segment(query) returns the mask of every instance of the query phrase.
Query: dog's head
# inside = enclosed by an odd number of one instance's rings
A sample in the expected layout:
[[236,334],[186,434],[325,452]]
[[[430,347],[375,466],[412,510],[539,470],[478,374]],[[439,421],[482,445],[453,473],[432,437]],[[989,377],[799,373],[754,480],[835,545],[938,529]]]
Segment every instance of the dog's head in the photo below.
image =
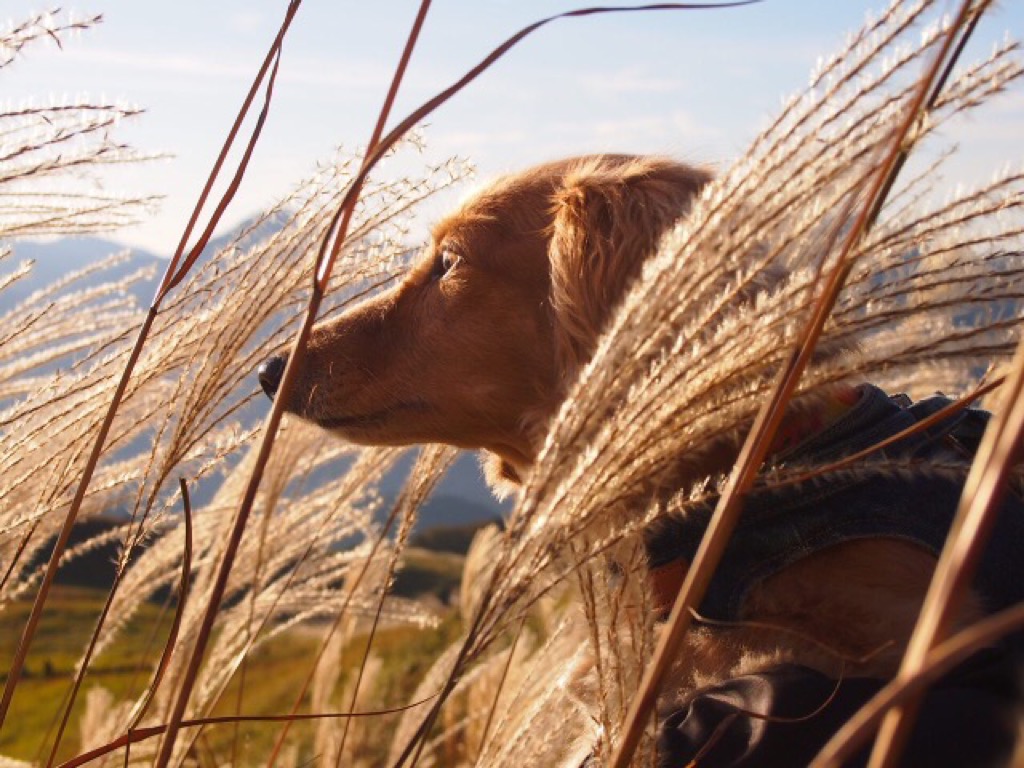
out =
[[[398,286],[314,328],[295,386],[285,408],[359,444],[388,445],[439,442],[466,448],[483,448],[499,457],[502,475],[513,480],[532,463],[552,417],[581,366],[588,361],[611,312],[671,224],[687,210],[694,195],[709,178],[707,172],[664,159],[621,156],[594,156],[554,162],[503,178],[487,187],[434,227],[430,243]],[[286,359],[277,356],[260,367],[260,382],[270,396],[276,393]]]

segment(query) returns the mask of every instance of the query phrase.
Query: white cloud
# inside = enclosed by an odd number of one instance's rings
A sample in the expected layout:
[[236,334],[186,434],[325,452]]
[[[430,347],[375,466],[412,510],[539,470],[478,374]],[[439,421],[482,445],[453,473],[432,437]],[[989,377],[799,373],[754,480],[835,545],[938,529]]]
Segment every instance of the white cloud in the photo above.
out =
[[630,68],[607,75],[585,75],[580,78],[580,82],[585,89],[596,94],[666,93],[679,90],[684,84],[681,80],[645,73],[641,68]]
[[228,24],[229,28],[235,31],[245,33],[256,31],[262,27],[268,14],[255,10],[246,10],[231,13],[228,17]]
[[191,75],[204,77],[243,78],[251,79],[253,73],[251,65],[211,59],[195,55],[181,54],[155,54],[151,52],[141,52],[114,50],[84,49],[68,53],[68,56],[87,64],[110,65],[135,71],[144,71],[175,75]]

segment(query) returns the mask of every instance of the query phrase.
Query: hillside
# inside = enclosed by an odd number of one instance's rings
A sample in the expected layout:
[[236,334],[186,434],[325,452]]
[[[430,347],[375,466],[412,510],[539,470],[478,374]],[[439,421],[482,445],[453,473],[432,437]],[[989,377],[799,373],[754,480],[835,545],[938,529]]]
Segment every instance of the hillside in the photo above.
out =
[[[95,237],[76,237],[45,241],[19,241],[12,243],[13,253],[10,266],[0,265],[0,274],[5,274],[22,261],[33,261],[34,265],[31,273],[0,292],[0,313],[4,312],[34,292],[48,286],[69,274],[86,268],[102,259],[129,250],[123,245],[112,240]],[[152,268],[153,278],[136,283],[132,291],[141,306],[148,306],[158,281],[166,264],[166,259],[148,251],[131,248],[129,259],[116,267],[90,276],[77,285],[80,289],[106,282],[119,280],[141,269]]]
[[[152,267],[153,277],[137,283],[132,291],[141,306],[148,306],[169,259],[174,244],[169,244],[167,253],[159,254],[140,248],[130,248],[114,240],[98,237],[69,237],[49,240],[19,240],[6,244],[12,246],[13,254],[8,267],[0,266],[0,275],[9,272],[12,267],[24,261],[34,261],[32,272],[0,293],[0,313],[6,310],[35,291],[48,286],[67,275],[90,266],[103,258],[129,251],[129,260],[112,269],[90,276],[77,285],[81,288],[121,279],[141,269]],[[239,233],[252,230],[242,241],[243,246],[275,232],[281,227],[274,218],[255,226],[255,217],[250,217],[232,228],[212,238],[203,251],[203,258],[208,258],[237,237]]]

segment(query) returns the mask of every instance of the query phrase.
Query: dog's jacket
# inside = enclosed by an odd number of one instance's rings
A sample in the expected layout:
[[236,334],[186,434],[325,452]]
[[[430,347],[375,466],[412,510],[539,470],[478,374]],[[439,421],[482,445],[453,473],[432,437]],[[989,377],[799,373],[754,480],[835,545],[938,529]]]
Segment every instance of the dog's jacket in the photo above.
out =
[[[702,768],[770,768],[808,765],[838,728],[885,685],[885,680],[852,676],[838,681],[804,666],[789,664],[734,678],[695,691],[661,723],[658,740],[658,768],[675,768],[698,765]],[[1020,722],[1018,674],[1008,653],[999,649],[983,649],[931,686],[920,703],[914,727],[900,764],[904,768],[1000,768],[1009,764]],[[866,744],[843,768],[866,767],[871,744]]]
[[[963,481],[990,416],[982,410],[966,409],[885,448],[860,463],[855,471],[840,471],[800,485],[756,490],[746,499],[741,519],[700,607],[702,616],[725,621],[741,621],[744,597],[759,583],[801,558],[837,544],[863,537],[893,537],[913,542],[937,555],[943,546],[961,495]],[[711,768],[730,768],[808,764],[833,733],[883,686],[886,680],[860,677],[837,680],[798,664],[784,664],[755,673],[732,678],[692,691],[661,724],[658,743],[659,768],[697,764]],[[1019,728],[1020,673],[1024,665],[1024,632],[1018,632],[998,645],[977,654],[934,685],[921,703],[914,731],[901,764],[934,768],[1005,765]],[[903,395],[890,397],[874,385],[862,385],[858,401],[835,422],[774,458],[776,467],[820,466],[860,451],[898,433],[950,404],[950,399],[939,395],[913,404]],[[1024,501],[1009,488],[973,585],[988,611],[997,611],[1024,600]],[[660,572],[693,560],[712,509],[703,506],[683,518],[669,517],[646,530],[646,547],[654,581]],[[850,765],[866,765],[867,746]]]
[[[989,417],[985,411],[969,408],[880,450],[854,466],[802,484],[752,491],[745,501],[741,518],[698,611],[706,617],[726,621],[738,621],[745,596],[760,582],[802,558],[842,542],[869,537],[891,537],[915,542],[937,556],[942,548],[959,501],[966,470],[972,460]],[[889,396],[874,385],[861,385],[857,402],[832,424],[776,458],[776,467],[818,467],[869,447],[904,430],[949,404],[951,399],[938,395],[912,405],[906,395]],[[1024,601],[1024,504],[1013,490],[1007,490],[1002,512],[987,546],[974,586],[990,612]],[[711,513],[711,507],[699,507],[680,517],[664,517],[646,531],[645,542],[653,575],[679,561],[692,562]]]

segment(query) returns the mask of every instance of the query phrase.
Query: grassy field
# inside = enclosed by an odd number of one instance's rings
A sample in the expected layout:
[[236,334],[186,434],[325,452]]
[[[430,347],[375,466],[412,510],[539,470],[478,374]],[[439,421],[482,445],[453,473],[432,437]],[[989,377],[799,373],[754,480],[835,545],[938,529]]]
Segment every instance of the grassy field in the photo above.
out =
[[[25,760],[45,759],[55,734],[56,723],[74,671],[103,604],[105,592],[95,589],[61,586],[54,589],[0,741],[0,755]],[[237,674],[212,715],[233,715],[241,698],[241,712],[248,714],[278,714],[290,712],[296,695],[306,678],[326,626],[313,624],[296,628],[262,645],[250,658],[243,673]],[[79,722],[85,707],[85,691],[102,685],[118,700],[135,699],[148,680],[149,670],[161,651],[171,617],[157,605],[144,605],[117,641],[92,664],[57,756],[63,760],[77,753],[80,743]],[[380,629],[372,646],[382,665],[371,682],[373,703],[382,707],[403,705],[437,654],[460,632],[457,612],[450,610],[436,631],[399,626]],[[237,727],[225,725],[205,728],[195,746],[202,764],[217,765],[231,762],[233,752],[238,764],[248,764],[247,754],[264,761],[281,726],[275,724],[248,723]],[[435,605],[454,594],[461,572],[461,556],[413,549],[395,590],[404,596],[431,595]],[[27,601],[7,606],[0,622],[0,657],[4,678],[30,607]],[[355,636],[343,650],[341,687],[360,661],[367,637]],[[299,745],[300,759],[311,759],[314,725],[302,723],[292,727],[288,740]],[[397,715],[375,721],[375,727],[387,728]]]
[[[42,745],[52,740],[56,723],[76,662],[81,655],[103,604],[104,593],[94,589],[60,586],[53,590],[21,682],[13,701],[8,724],[0,737],[0,754],[23,759],[35,759]],[[146,671],[140,666],[146,658],[146,649],[151,646],[149,657],[159,653],[170,619],[157,605],[145,605],[127,627],[120,640],[96,661],[85,680],[84,690],[97,686],[104,686],[119,699],[139,690],[147,681]],[[31,606],[30,602],[18,602],[6,607],[0,627],[0,658],[3,664],[4,678]],[[61,758],[73,754],[78,742],[77,723],[84,707],[84,697],[80,697],[72,717],[71,726],[60,751]]]

